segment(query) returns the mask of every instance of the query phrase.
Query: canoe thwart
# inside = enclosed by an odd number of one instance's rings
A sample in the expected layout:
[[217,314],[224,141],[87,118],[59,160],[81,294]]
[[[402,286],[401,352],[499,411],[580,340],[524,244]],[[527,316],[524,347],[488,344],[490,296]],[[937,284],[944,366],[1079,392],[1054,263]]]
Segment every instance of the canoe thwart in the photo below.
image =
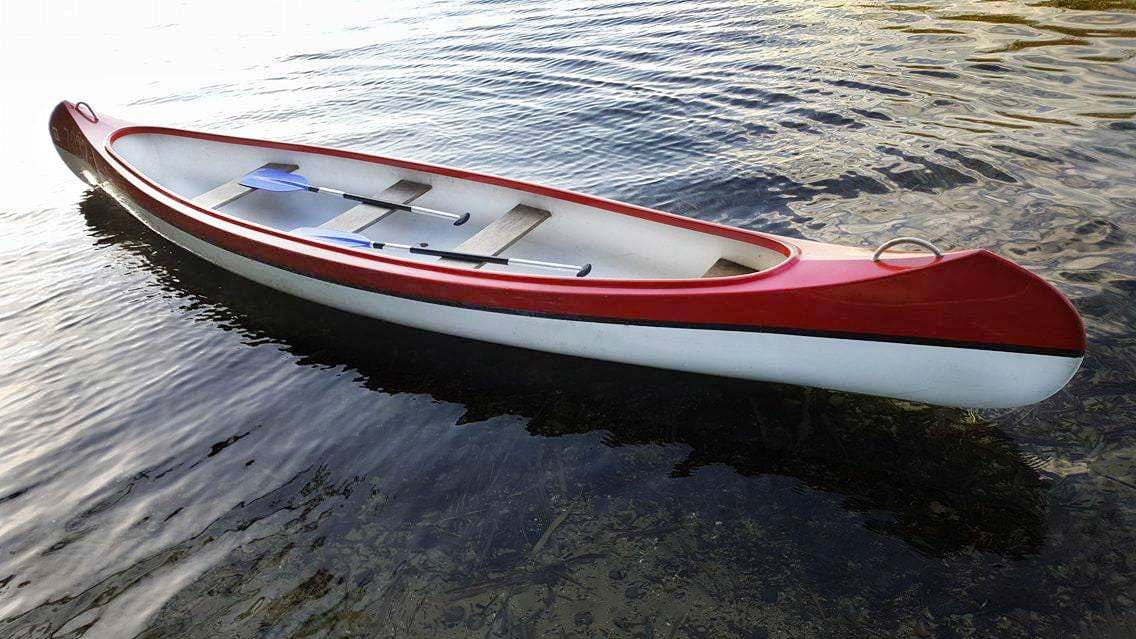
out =
[[722,258],[716,261],[701,277],[707,278],[733,276],[746,274],[756,272],[756,270],[738,263]]
[[[194,203],[205,208],[215,209],[225,205],[250,193],[256,189],[243,186],[239,183],[241,178],[237,178],[191,199]],[[298,170],[298,165],[287,163],[268,163],[259,168],[269,168],[289,172]]]
[[[455,250],[470,253],[490,255],[498,255],[524,237],[552,215],[549,211],[525,205],[519,204],[458,246]],[[476,263],[473,268],[479,268],[485,263]]]
[[[359,204],[320,225],[321,228],[357,233],[369,227],[393,213],[395,209],[381,207],[369,204]],[[399,180],[398,182],[374,196],[377,199],[404,204],[408,204],[429,191],[432,186],[407,180]]]

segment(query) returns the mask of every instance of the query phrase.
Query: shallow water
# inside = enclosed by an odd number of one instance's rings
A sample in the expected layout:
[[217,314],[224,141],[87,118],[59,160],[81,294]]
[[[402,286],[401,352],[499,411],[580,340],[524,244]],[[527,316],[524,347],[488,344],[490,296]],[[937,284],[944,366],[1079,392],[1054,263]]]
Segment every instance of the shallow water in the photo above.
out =
[[[668,637],[1058,636],[1120,637],[1136,635],[1136,339],[1136,8],[1129,0],[965,3],[703,2],[475,3],[292,5],[278,13],[214,2],[130,12],[81,5],[2,7],[4,75],[23,91],[2,104],[6,160],[9,188],[0,205],[0,636],[625,636]],[[900,234],[920,235],[947,247],[987,246],[1046,277],[1071,298],[1085,318],[1091,347],[1082,371],[1059,395],[1027,409],[974,413],[822,391],[647,370],[473,343],[356,318],[276,294],[215,269],[150,233],[105,195],[86,192],[53,155],[45,127],[49,108],[61,98],[90,100],[98,110],[134,120],[349,147],[480,169],[779,234],[870,246]]]

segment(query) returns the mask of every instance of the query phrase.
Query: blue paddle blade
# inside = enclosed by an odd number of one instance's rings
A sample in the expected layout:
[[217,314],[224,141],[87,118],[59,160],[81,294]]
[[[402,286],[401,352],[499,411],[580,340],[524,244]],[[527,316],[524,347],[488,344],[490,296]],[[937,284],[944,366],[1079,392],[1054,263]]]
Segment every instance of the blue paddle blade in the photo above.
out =
[[300,227],[292,230],[293,234],[299,235],[307,238],[330,243],[334,243],[354,248],[372,248],[373,244],[370,239],[360,234],[334,230],[314,227]]
[[302,176],[271,168],[261,168],[244,176],[239,183],[243,186],[256,189],[274,192],[286,192],[309,189],[309,184],[306,178]]

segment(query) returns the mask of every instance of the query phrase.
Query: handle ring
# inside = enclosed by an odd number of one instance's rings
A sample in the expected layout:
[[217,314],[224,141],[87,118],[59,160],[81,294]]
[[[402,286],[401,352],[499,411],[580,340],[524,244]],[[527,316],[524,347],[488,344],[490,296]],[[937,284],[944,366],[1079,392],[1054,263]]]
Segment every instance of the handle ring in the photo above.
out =
[[[80,101],[75,104],[75,110],[86,119],[92,123],[98,123],[99,119],[91,106],[86,101]],[[86,113],[79,107],[82,107],[85,106],[90,115]]]
[[934,244],[926,240],[915,237],[898,237],[881,244],[875,251],[872,256],[872,262],[878,262],[882,254],[890,248],[900,244],[914,244],[931,251],[935,255],[936,259],[943,257],[942,251]]

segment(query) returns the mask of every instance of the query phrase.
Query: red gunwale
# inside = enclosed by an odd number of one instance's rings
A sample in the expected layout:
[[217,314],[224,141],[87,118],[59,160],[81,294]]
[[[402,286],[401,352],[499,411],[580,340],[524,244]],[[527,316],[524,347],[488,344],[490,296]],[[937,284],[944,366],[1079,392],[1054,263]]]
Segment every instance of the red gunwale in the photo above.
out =
[[[52,134],[58,147],[81,156],[140,206],[185,233],[252,260],[338,284],[389,295],[498,312],[590,321],[729,330],[739,330],[1073,356],[1084,354],[1083,324],[1070,302],[1044,280],[1009,261],[979,249],[949,253],[936,259],[908,254],[873,263],[867,250],[773,236],[546,186],[454,168],[318,146],[261,140],[163,127],[134,125],[106,117],[96,122],[77,111],[72,103],[62,102],[52,116]],[[449,267],[318,243],[198,206],[152,181],[114,151],[112,144],[126,135],[156,133],[332,156],[399,167],[505,187],[767,247],[788,257],[777,266],[762,272],[732,277],[646,280],[557,278]],[[57,138],[56,127],[78,130],[85,144],[76,152],[73,139]]]

